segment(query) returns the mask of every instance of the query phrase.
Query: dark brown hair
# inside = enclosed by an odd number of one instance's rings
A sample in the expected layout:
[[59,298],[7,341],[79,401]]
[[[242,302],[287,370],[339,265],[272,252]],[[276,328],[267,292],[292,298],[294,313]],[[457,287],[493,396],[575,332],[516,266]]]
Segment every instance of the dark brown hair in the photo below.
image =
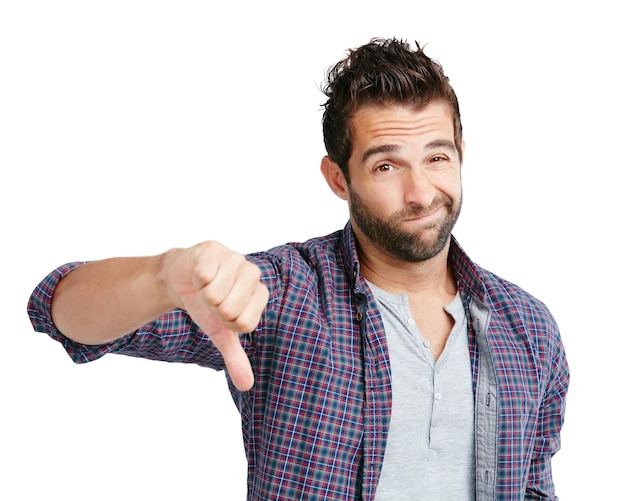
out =
[[348,51],[347,56],[328,70],[323,91],[327,98],[322,119],[324,141],[328,155],[332,161],[337,163],[348,181],[348,162],[352,149],[351,119],[360,107],[368,105],[403,104],[419,109],[432,102],[439,100],[449,103],[452,113],[456,146],[461,159],[462,128],[457,97],[441,65],[426,55],[418,42],[414,51],[406,41],[395,39],[385,39],[375,38],[365,45]]

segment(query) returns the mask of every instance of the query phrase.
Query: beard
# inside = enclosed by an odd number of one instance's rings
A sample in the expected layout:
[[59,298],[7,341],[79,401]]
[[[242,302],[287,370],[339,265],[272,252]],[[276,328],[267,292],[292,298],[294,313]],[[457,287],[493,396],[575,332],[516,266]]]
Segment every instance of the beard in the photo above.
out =
[[[462,203],[462,195],[456,204],[453,199],[446,195],[438,194],[433,201],[430,207],[424,208],[411,206],[396,212],[387,219],[380,218],[371,210],[353,190],[349,190],[350,211],[351,217],[354,223],[372,243],[391,256],[406,262],[420,262],[428,260],[440,253],[449,242],[453,229],[460,214]],[[441,206],[446,212],[444,219],[414,232],[403,229],[401,224],[406,220],[426,215]]]

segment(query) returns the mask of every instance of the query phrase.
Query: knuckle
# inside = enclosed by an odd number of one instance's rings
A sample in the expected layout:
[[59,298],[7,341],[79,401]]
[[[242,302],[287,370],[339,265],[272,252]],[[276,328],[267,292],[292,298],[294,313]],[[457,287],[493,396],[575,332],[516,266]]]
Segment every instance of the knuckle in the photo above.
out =
[[239,311],[234,307],[227,303],[223,303],[218,306],[218,311],[221,318],[225,321],[231,323],[236,323],[239,316]]

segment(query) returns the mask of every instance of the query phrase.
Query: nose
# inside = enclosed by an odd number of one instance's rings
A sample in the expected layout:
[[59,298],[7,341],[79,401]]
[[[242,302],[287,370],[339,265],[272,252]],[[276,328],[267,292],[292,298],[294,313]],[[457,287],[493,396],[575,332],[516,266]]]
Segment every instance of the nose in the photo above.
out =
[[437,190],[424,170],[418,169],[408,169],[406,172],[404,186],[404,200],[406,204],[425,208],[430,207],[436,196]]

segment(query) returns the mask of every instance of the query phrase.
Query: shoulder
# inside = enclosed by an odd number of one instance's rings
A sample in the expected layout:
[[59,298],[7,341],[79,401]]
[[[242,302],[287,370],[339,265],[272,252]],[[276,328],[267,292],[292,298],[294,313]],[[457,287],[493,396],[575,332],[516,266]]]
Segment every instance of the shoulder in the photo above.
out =
[[471,291],[472,295],[480,300],[491,312],[494,317],[501,319],[504,323],[518,326],[528,323],[532,325],[544,324],[553,328],[557,328],[554,319],[546,304],[518,285],[484,268],[473,262],[456,241],[453,241],[450,257],[451,262],[455,270],[460,287]]
[[303,242],[290,242],[272,248],[268,250],[247,254],[246,258],[261,269],[263,282],[272,290],[277,289],[286,284],[316,285],[319,281],[335,280],[344,275],[345,266],[342,249],[344,231],[337,231],[328,235],[313,238]]
[[334,261],[340,258],[341,250],[341,244],[343,231],[337,231],[328,235],[312,238],[303,242],[290,242],[277,246],[265,251],[251,253],[246,256],[248,260],[260,266],[264,272],[269,267],[275,267],[278,263],[280,266],[305,267],[315,267],[322,263],[330,261]]
[[484,302],[491,313],[489,329],[496,350],[514,356],[508,351],[513,347],[517,347],[514,351],[515,357],[519,357],[521,353],[527,352],[533,355],[536,362],[542,361],[547,372],[551,371],[550,367],[558,360],[564,359],[564,350],[561,335],[557,322],[546,304],[519,286],[486,270],[481,270],[485,291]]
[[484,285],[486,294],[485,298],[492,310],[505,315],[511,310],[517,310],[520,315],[525,317],[530,316],[534,317],[538,316],[545,317],[552,319],[552,315],[547,305],[542,301],[518,285],[495,274],[483,268],[479,268],[482,281]]
[[542,388],[546,388],[551,380],[555,382],[555,388],[564,395],[569,383],[569,369],[562,338],[557,322],[546,304],[519,286],[481,268],[480,273],[485,289],[484,302],[492,314],[488,326],[488,339],[501,373],[511,372],[514,360],[518,367],[530,374],[541,374]]
[[474,263],[454,240],[450,257],[456,272],[460,289],[467,291],[487,309],[490,315],[489,324],[490,340],[497,349],[508,347],[516,347],[516,353],[521,353],[525,350],[541,354],[549,359],[562,352],[562,341],[557,323],[547,305],[542,301],[518,285]]

